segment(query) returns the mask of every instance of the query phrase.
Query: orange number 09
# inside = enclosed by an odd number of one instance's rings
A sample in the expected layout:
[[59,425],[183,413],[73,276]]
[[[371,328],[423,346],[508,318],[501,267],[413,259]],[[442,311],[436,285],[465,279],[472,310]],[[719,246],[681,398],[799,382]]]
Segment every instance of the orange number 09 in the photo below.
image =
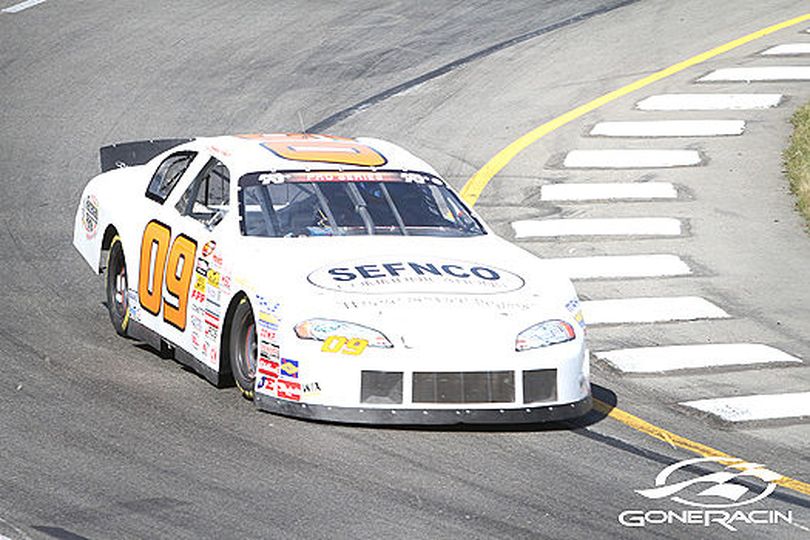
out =
[[387,161],[384,156],[372,148],[353,139],[326,135],[304,134],[253,134],[240,137],[256,140],[264,147],[280,157],[290,160],[323,162],[371,167],[384,165]]
[[[143,235],[140,260],[139,286],[138,290],[141,307],[154,315],[159,315],[162,303],[164,320],[182,331],[186,327],[188,297],[191,279],[193,275],[193,263],[196,252],[197,242],[184,235],[179,235],[170,246],[171,238],[171,228],[157,221],[152,221],[147,224]],[[164,275],[166,289],[168,294],[165,299],[162,294]]]

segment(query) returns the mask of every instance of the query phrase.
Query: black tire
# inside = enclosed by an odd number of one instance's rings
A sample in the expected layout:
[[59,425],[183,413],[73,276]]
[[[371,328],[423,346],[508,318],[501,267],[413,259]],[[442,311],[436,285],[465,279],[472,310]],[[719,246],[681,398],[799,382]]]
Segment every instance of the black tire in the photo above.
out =
[[117,333],[122,336],[126,336],[129,319],[127,290],[128,284],[124,254],[120,238],[116,235],[113,239],[109,251],[106,272],[106,284],[107,306],[111,321]]
[[247,298],[242,298],[233,313],[228,340],[228,353],[232,375],[237,387],[244,397],[253,400],[258,351],[256,329],[252,310]]

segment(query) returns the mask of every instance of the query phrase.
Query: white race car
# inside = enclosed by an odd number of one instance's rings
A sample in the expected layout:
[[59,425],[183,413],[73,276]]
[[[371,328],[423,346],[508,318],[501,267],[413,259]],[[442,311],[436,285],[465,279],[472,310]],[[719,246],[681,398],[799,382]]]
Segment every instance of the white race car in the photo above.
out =
[[107,306],[117,333],[139,339],[190,367],[218,386],[234,384],[261,409],[295,417],[355,423],[394,424],[516,423],[558,420],[584,415],[591,407],[588,354],[581,310],[572,283],[531,254],[496,236],[429,165],[401,148],[382,140],[305,134],[262,134],[128,143],[101,148],[102,173],[86,185],[75,219],[74,245],[95,272],[106,272]]

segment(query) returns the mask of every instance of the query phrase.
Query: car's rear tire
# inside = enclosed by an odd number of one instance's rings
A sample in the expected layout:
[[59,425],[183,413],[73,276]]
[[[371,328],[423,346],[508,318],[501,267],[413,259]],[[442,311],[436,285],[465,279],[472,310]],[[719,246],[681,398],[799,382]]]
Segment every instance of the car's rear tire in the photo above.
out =
[[233,312],[228,339],[228,350],[232,375],[237,387],[244,397],[253,400],[258,351],[256,328],[252,310],[247,298],[242,297]]
[[122,336],[126,336],[129,319],[128,312],[128,298],[127,293],[128,283],[123,249],[120,237],[116,235],[112,240],[109,251],[106,272],[106,284],[107,306],[111,321],[117,333]]

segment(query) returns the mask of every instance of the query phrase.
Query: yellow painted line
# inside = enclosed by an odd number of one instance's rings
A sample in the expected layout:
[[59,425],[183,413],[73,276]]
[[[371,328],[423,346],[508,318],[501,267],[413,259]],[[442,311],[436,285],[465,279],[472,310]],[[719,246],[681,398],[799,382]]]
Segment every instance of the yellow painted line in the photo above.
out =
[[770,26],[714,48],[654,73],[595,99],[563,114],[525,134],[504,148],[493,157],[466,182],[459,193],[468,204],[474,205],[491,179],[522,151],[541,138],[561,127],[604,105],[642,88],[734,49],[775,32],[792,26],[810,20],[810,13]]
[[[734,467],[734,462],[744,462],[746,461],[713,448],[686,438],[654,425],[640,418],[597,399],[593,399],[594,409],[640,432],[663,441],[672,446],[681,448],[706,457],[721,457],[728,458],[731,463],[730,466]],[[780,479],[776,480],[775,483],[788,489],[810,496],[810,484],[783,475]]]
[[[810,13],[764,28],[673,65],[604,95],[563,114],[525,134],[510,144],[493,157],[466,182],[460,193],[463,199],[471,206],[475,204],[490,180],[524,149],[544,136],[594,110],[621,97],[729,51],[775,32],[795,25],[810,20]],[[636,416],[594,398],[594,409],[640,432],[665,442],[674,447],[678,447],[705,457],[727,457],[731,463],[744,461],[719,450],[686,438],[654,425]],[[776,483],[781,486],[799,493],[810,496],[810,484],[783,475]]]

